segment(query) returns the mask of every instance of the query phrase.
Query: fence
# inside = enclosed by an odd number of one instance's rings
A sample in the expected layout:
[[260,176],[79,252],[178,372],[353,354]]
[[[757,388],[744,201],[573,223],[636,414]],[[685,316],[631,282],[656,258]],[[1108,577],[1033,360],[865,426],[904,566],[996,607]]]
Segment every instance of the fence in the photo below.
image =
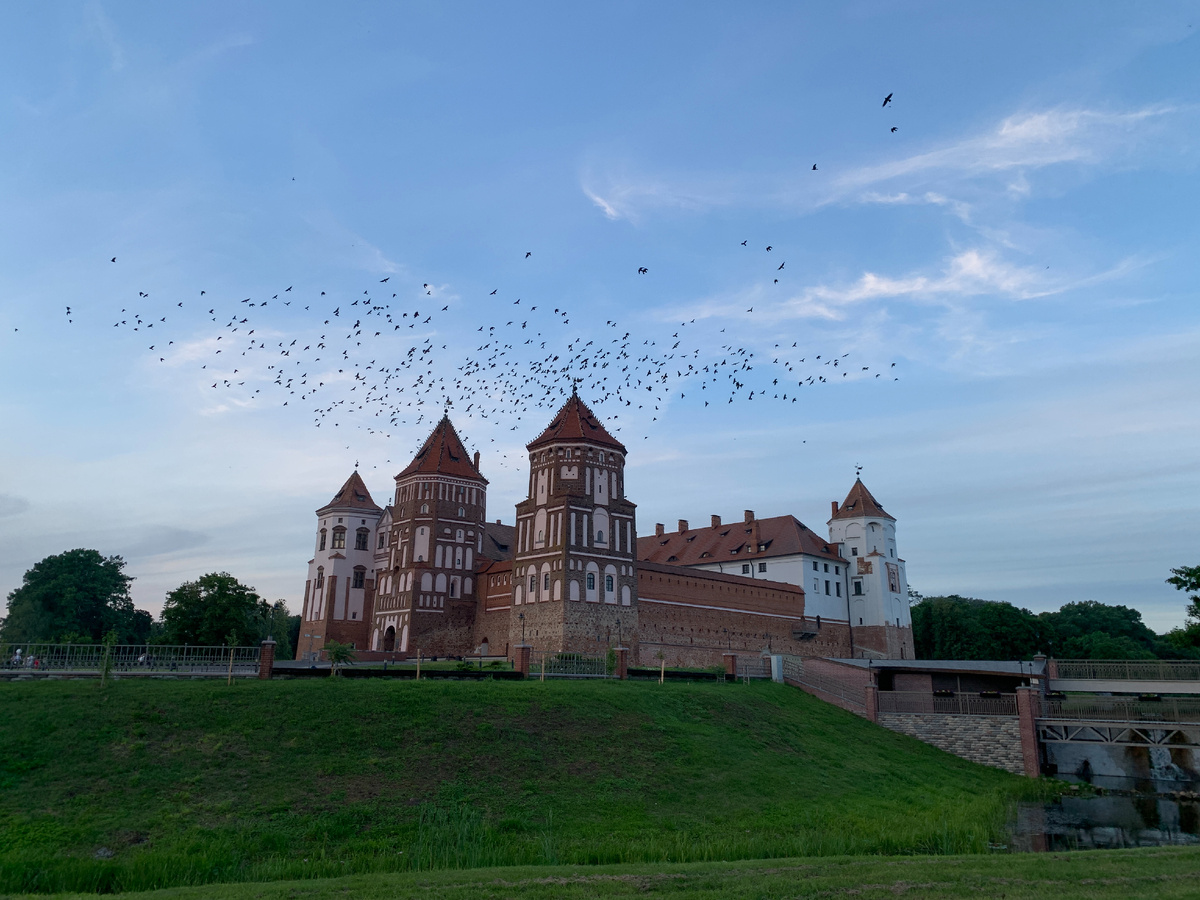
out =
[[541,651],[531,651],[530,658],[529,678],[602,678],[615,677],[615,663],[611,665],[607,656],[592,656],[576,653],[560,653]]
[[865,711],[865,699],[862,686],[847,684],[834,677],[806,669],[802,657],[783,655],[783,673],[785,682],[790,682],[821,691],[826,694],[836,697],[845,705],[861,712]]
[[1078,679],[1145,681],[1200,681],[1200,663],[1188,661],[1150,660],[1056,660],[1057,678],[1067,680]]
[[261,647],[126,645],[106,646],[102,644],[12,644],[0,646],[0,675],[90,674],[101,673],[107,660],[111,673],[126,675],[178,674],[223,676],[231,673],[238,676],[257,675]]
[[771,667],[770,658],[759,655],[736,655],[735,660],[735,673],[737,678],[744,679],[771,678]]
[[1064,699],[1043,699],[1040,718],[1063,720],[1121,722],[1200,723],[1200,700],[1168,698],[1150,701],[1118,698],[1068,697]]
[[996,697],[985,697],[958,693],[951,696],[937,696],[927,692],[879,691],[878,696],[878,712],[884,713],[940,714],[961,715],[1017,716],[1016,694],[1002,694]]

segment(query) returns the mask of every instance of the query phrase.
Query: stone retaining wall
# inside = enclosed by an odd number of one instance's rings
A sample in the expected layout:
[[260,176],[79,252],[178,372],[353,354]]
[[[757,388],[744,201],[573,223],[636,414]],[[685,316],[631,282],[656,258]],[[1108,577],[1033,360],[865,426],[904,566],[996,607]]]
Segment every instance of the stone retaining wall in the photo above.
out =
[[1025,774],[1018,717],[1000,716],[893,713],[879,713],[878,724],[891,730],[909,735],[953,754],[974,762],[1003,769],[1017,775]]

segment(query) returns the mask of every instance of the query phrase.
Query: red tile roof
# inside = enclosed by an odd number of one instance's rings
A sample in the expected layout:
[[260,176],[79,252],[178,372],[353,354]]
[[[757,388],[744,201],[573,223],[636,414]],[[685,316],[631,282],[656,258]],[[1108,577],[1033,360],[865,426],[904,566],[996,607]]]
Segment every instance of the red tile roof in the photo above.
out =
[[439,474],[487,482],[473,463],[448,417],[444,415],[408,466],[395,477],[399,478],[414,474]]
[[[645,535],[638,538],[637,559],[667,565],[686,566],[705,565],[719,562],[741,563],[803,553],[843,563],[836,543],[831,543],[791,516],[781,516],[747,522],[737,522],[658,535]],[[757,547],[754,541],[757,526]]]
[[574,392],[557,414],[554,419],[541,435],[527,445],[527,449],[531,450],[542,445],[559,441],[582,441],[613,448],[625,453],[627,448],[611,436],[584,402]]
[[830,521],[834,519],[870,517],[879,517],[894,520],[880,505],[861,481],[857,477],[855,482],[843,503],[833,515]]
[[374,503],[365,484],[356,469],[330,502],[318,510],[318,514],[326,510],[335,509],[354,509],[367,511],[376,514],[382,513],[382,509]]

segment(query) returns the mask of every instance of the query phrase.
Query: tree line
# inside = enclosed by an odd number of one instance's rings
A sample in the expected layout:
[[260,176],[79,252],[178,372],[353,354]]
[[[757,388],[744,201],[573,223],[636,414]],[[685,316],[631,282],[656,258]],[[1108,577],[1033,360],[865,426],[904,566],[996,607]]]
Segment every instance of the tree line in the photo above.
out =
[[912,592],[911,610],[916,656],[922,659],[1029,659],[1038,653],[1065,659],[1200,659],[1200,566],[1172,569],[1168,583],[1180,590],[1190,592],[1185,624],[1159,636],[1142,622],[1141,613],[1129,607],[1089,601],[1066,603],[1056,611],[1035,613],[1011,604],[953,595],[924,597]]
[[294,659],[301,617],[290,615],[283,600],[269,602],[228,573],[208,573],[167,593],[161,617],[157,621],[147,611],[135,609],[129,592],[133,578],[124,572],[126,563],[121,556],[104,557],[96,550],[76,549],[42,559],[24,574],[21,585],[7,595],[7,614],[0,622],[0,643],[98,643],[111,636],[117,643],[255,646],[270,635],[276,642],[276,658]]

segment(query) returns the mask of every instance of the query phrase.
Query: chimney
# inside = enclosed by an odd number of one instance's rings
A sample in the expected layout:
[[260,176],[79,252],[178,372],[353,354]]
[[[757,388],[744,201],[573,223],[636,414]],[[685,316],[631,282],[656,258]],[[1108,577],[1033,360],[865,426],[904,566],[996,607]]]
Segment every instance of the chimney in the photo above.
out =
[[715,528],[720,527],[721,523],[721,519],[719,515],[711,515],[711,527]]
[[832,512],[831,513],[831,518],[836,517],[839,510],[839,505],[837,501],[831,501]]
[[688,531],[688,520],[679,519],[678,522],[678,531],[682,534]]
[[665,528],[664,524],[660,523],[656,523],[655,528],[655,535],[659,537],[663,536],[665,532]]
[[755,520],[755,515],[753,510],[744,510],[744,522],[748,524]]
[[495,524],[497,525],[501,525],[502,524],[502,520],[501,519],[497,519]]
[[480,451],[475,451],[473,461],[474,467],[478,472],[479,468],[480,458]]

